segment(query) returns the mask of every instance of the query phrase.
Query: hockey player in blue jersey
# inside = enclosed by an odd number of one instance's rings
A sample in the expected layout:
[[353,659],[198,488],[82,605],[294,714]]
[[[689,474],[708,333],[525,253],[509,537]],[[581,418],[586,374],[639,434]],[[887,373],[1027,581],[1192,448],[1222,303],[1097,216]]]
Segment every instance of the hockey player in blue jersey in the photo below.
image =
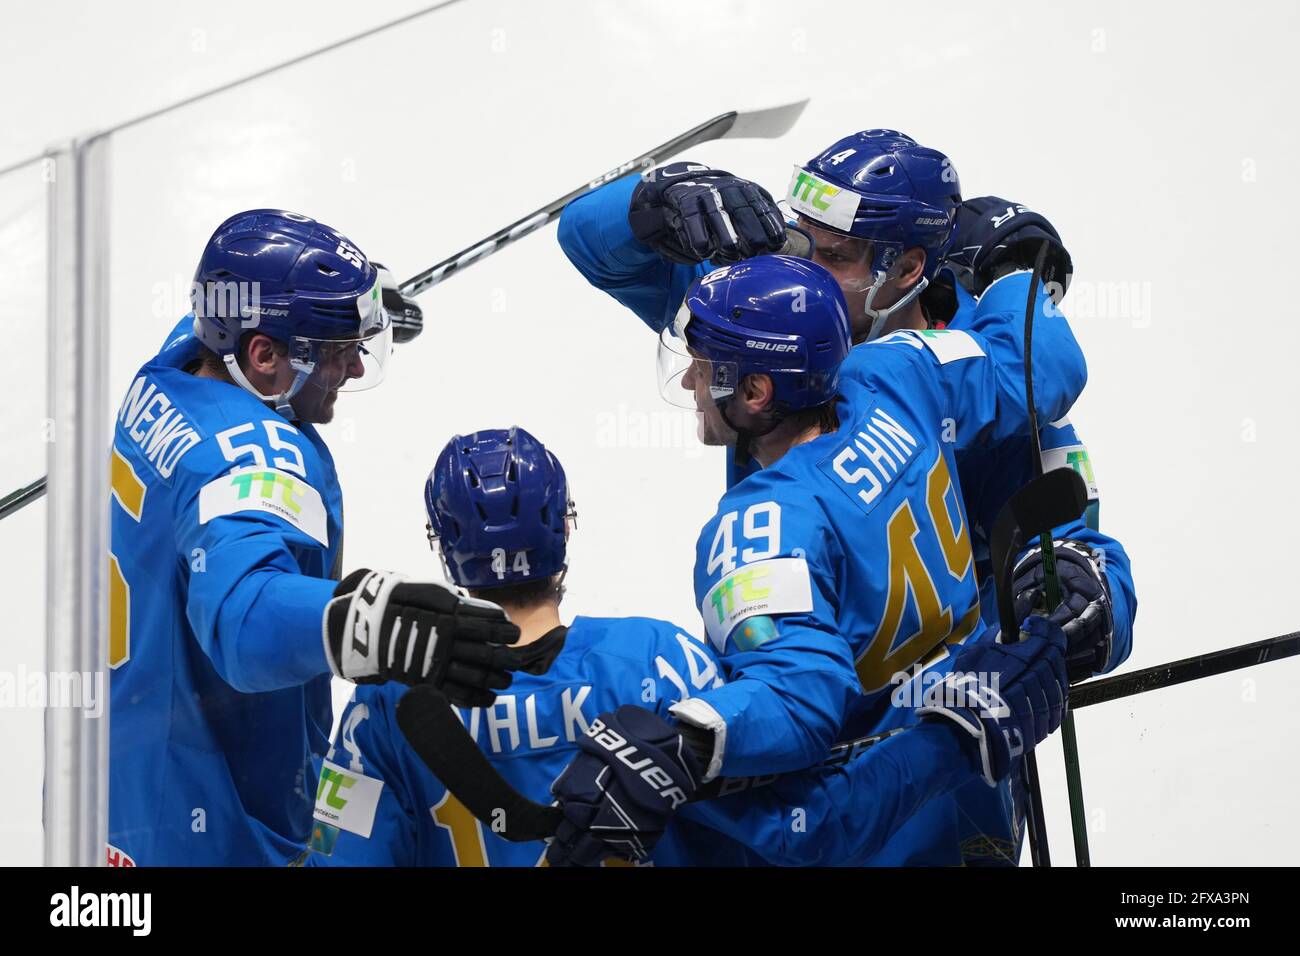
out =
[[[708,645],[670,622],[641,617],[560,619],[568,536],[576,511],[560,461],[526,430],[513,428],[454,437],[442,451],[424,489],[431,541],[441,554],[451,581],[501,606],[521,628],[520,655],[527,656],[533,673],[521,672],[492,705],[457,711],[468,730],[503,775],[519,791],[541,801],[598,714],[632,701],[665,715],[671,705],[722,684],[719,668]],[[535,866],[543,863],[543,843],[510,843],[471,815],[418,758],[397,727],[396,706],[407,688],[391,684],[358,687],[320,772],[311,865]],[[708,828],[681,818],[675,822],[650,859],[659,864],[741,865],[747,860],[745,850]]]
[[[1067,288],[1072,263],[1053,226],[1040,214],[993,196],[960,202],[958,173],[946,156],[892,130],[868,130],[839,140],[793,172],[788,196],[799,226],[815,239],[813,259],[834,274],[847,300],[855,344],[904,328],[940,327],[976,331],[1009,355],[1023,351],[1023,303],[1027,293],[1027,267],[1042,240],[1051,243],[1046,279],[1060,292]],[[691,163],[672,163],[642,178],[627,176],[568,205],[561,218],[558,239],[568,258],[593,285],[607,292],[658,333],[669,325],[689,284],[719,263],[779,249],[787,233],[779,210],[765,189],[724,172]],[[1113,669],[1129,655],[1135,603],[1127,556],[1117,542],[1081,522],[1057,534],[1085,545],[1105,567],[1103,590],[1109,595],[1085,602],[1109,625],[1096,635],[1099,674]],[[1022,484],[1029,467],[1027,444],[962,456],[964,485],[987,490],[988,505],[975,521],[974,536],[980,539],[1002,503]],[[1067,421],[1042,428],[1045,466],[1072,465],[1085,475],[1093,502],[1089,520],[1096,525],[1096,484],[1085,448]],[[1039,320],[1038,335],[1048,340],[1045,355],[1054,354],[1053,338],[1065,325],[1053,304]],[[981,310],[976,303],[994,286],[998,301]]]
[[[665,397],[683,396],[696,409],[703,443],[735,447],[764,466],[726,493],[697,542],[695,589],[707,635],[726,666],[728,683],[671,706],[669,722],[659,721],[652,740],[618,731],[630,746],[691,755],[681,760],[684,779],[762,775],[815,766],[844,731],[899,727],[915,717],[915,704],[899,698],[927,675],[905,676],[918,666],[935,676],[951,666],[951,647],[983,632],[975,571],[955,467],[955,454],[1024,434],[1030,425],[1017,363],[999,362],[978,336],[962,332],[900,332],[851,352],[845,297],[829,272],[814,263],[783,256],[761,256],[712,272],[692,285],[673,325],[662,333],[660,365]],[[675,807],[663,806],[637,777],[621,774],[611,751],[589,746],[555,786],[567,819],[552,848],[557,862],[618,838],[654,830]],[[1085,383],[1082,356],[1067,329],[1037,396],[1047,416],[1063,415]],[[850,360],[858,365],[854,375],[840,374]]]
[[[814,259],[832,272],[848,300],[855,341],[860,342],[903,328],[944,327],[977,331],[1010,357],[1020,353],[1027,275],[1019,275],[1043,239],[1051,244],[1048,273],[1059,291],[1069,279],[1070,260],[1053,227],[1040,215],[992,196],[960,203],[958,179],[948,158],[892,131],[876,130],[848,136],[794,170],[788,194],[802,230],[816,239]],[[687,285],[711,267],[708,259],[727,261],[772,249],[785,240],[786,230],[771,196],[755,184],[695,164],[676,163],[654,171],[642,180],[630,176],[569,205],[560,221],[560,245],[581,272],[659,332],[669,321]],[[1086,476],[1092,501],[1087,520],[1058,529],[1066,598],[1055,619],[1070,633],[1074,679],[1113,669],[1128,656],[1136,607],[1127,555],[1117,541],[1096,531],[1096,488],[1086,450],[1066,419],[1042,428],[1045,468],[1071,464]],[[1007,497],[1032,476],[1028,438],[962,453],[958,461],[982,590],[984,620],[997,623],[987,557],[987,530]],[[973,798],[984,807],[958,811],[965,822],[977,819],[961,857],[969,863],[1014,860],[1016,839],[1010,813],[989,812],[987,795],[977,791]],[[1041,584],[1041,557],[1033,550],[1024,559],[1016,579],[1021,608],[1027,607]],[[1052,339],[1066,325],[1051,306],[1039,321],[1039,336],[1048,340],[1047,356],[1055,355]],[[729,484],[752,470],[730,467]],[[946,226],[956,211],[956,240]]]
[[[868,341],[897,328],[947,327],[977,331],[1009,357],[1023,353],[1023,309],[1029,269],[1041,242],[1049,247],[1044,279],[1060,295],[1067,288],[1073,264],[1056,231],[1041,214],[993,196],[962,202],[956,211],[956,229],[946,255],[938,237],[887,214],[900,197],[920,197],[937,213],[946,187],[956,189],[956,174],[947,158],[888,131],[869,131],[840,140],[793,172],[788,198],[801,226],[809,230],[846,296],[861,306],[857,337]],[[1040,436],[1045,469],[1069,464],[1085,475],[1092,501],[1087,515],[1055,531],[1064,599],[1054,616],[1070,638],[1071,678],[1077,680],[1113,669],[1129,655],[1135,603],[1127,553],[1115,539],[1097,531],[1097,493],[1087,452],[1067,419],[1043,426]],[[1005,501],[1034,475],[1028,436],[960,453],[957,458],[980,582],[984,621],[994,625],[997,613],[988,553],[988,534]],[[1019,826],[1011,804],[1022,796],[1017,775],[991,799],[987,790],[973,786],[950,816],[938,804],[912,824],[914,830],[931,827],[937,836],[955,825],[963,863],[1011,863],[1018,858]],[[1035,547],[1023,555],[1014,580],[1018,607],[1024,614],[1042,588],[1041,555]],[[1067,327],[1054,303],[1044,302],[1037,315],[1036,332],[1050,337],[1045,354],[1055,355],[1054,337]],[[883,864],[909,862],[892,847],[877,861]],[[859,203],[852,222],[843,215],[845,201]],[[899,842],[909,855],[917,844],[907,832]],[[926,222],[926,208],[920,207],[914,222]]]
[[[513,787],[539,801],[595,725],[596,715],[632,700],[663,716],[671,705],[723,683],[710,647],[671,623],[644,618],[576,618],[566,628],[559,615],[570,521],[577,516],[560,462],[527,432],[517,428],[455,437],[443,451],[425,488],[430,532],[452,581],[504,607],[523,632],[519,642],[539,673],[524,673],[488,708],[461,709],[459,717]],[[978,775],[1003,776],[1009,763],[1002,733],[984,734],[1000,721],[962,710],[934,688],[935,713],[955,719],[891,739],[849,765],[791,776],[769,788],[690,805],[675,818],[645,860],[660,865],[740,865],[753,860],[745,846],[770,863],[845,863],[870,852],[929,800]],[[398,729],[394,711],[406,688],[392,684],[358,687],[320,772],[310,865],[533,866],[544,860],[544,845],[510,843],[474,818],[421,762]],[[999,650],[1000,694],[1009,704],[1000,725],[1015,725],[1029,746],[1059,726],[1065,684],[1062,634],[1035,631],[1034,642]],[[806,825],[795,832],[787,825],[792,805],[806,809]],[[971,673],[989,669],[985,664],[969,659]]]
[[206,247],[194,279],[194,313],[179,322],[161,351],[136,374],[118,413],[111,456],[110,650],[111,682],[110,860],[132,865],[281,864],[301,853],[310,831],[315,793],[312,760],[328,746],[331,674],[357,682],[434,683],[460,702],[488,702],[518,664],[509,645],[520,633],[499,608],[446,587],[362,569],[338,581],[343,532],[341,493],[330,452],[313,425],[331,420],[339,391],[371,387],[382,378],[391,331],[375,268],[345,236],[304,216],[277,209],[240,213],[219,226]]

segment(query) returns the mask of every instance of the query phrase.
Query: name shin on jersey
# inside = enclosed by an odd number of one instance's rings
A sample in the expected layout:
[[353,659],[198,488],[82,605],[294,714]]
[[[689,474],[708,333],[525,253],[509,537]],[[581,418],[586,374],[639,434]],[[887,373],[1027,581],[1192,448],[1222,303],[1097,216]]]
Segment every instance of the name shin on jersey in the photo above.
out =
[[201,441],[201,436],[157,386],[142,375],[133,382],[119,411],[119,421],[126,433],[139,447],[143,456],[163,478],[169,478],[182,457]]
[[869,412],[851,432],[850,441],[835,454],[831,462],[833,471],[839,480],[851,487],[850,494],[854,495],[867,507],[872,507],[884,490],[913,458],[918,448],[918,440],[884,410],[877,407]]
[[[581,685],[576,687],[565,687],[552,700],[543,702],[543,714],[539,718],[538,693],[530,693],[521,700],[514,694],[498,694],[493,705],[458,711],[471,737],[495,754],[514,752],[524,747],[535,751],[557,746],[562,738],[569,745],[588,733],[589,722],[582,712],[583,705],[592,691],[592,685]],[[480,739],[482,729],[485,740]]]

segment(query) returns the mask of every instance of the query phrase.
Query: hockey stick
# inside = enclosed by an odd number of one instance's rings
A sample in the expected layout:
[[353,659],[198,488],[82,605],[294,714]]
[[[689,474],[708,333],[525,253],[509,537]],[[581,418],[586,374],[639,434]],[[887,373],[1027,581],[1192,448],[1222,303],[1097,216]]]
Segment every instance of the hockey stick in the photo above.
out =
[[[778,138],[788,132],[801,115],[809,100],[803,100],[759,110],[731,111],[717,116],[622,164],[474,244],[450,256],[400,284],[400,293],[409,296],[418,295],[468,266],[487,257],[556,219],[569,203],[610,182],[636,170],[652,168],[681,151],[706,142],[723,139]],[[46,478],[41,478],[37,483],[12,493],[0,502],[0,520],[44,494]]]
[[25,487],[16,490],[0,500],[0,519],[4,518],[43,496],[46,492],[47,480],[45,476]]
[[[540,804],[525,796],[508,783],[473,739],[444,696],[432,686],[419,685],[402,696],[397,707],[397,723],[407,741],[426,767],[474,816],[500,837],[515,842],[529,842],[552,837],[563,815],[557,806]],[[726,796],[772,783],[788,774],[766,776],[719,778],[699,788],[692,798],[692,802]],[[873,745],[905,730],[899,728],[837,744],[820,767],[846,764]]]
[[568,204],[596,189],[631,172],[651,168],[683,150],[705,142],[727,138],[778,138],[786,133],[798,119],[808,102],[804,100],[761,110],[728,112],[715,117],[590,181],[470,246],[441,261],[401,284],[402,293],[416,296],[475,262],[480,261],[557,218]]
[[563,817],[559,807],[536,803],[517,791],[500,774],[470,735],[444,696],[431,685],[412,687],[399,701],[396,714],[399,728],[419,757],[444,786],[478,819],[500,836],[514,842],[529,842],[552,837]]
[[[1080,475],[1071,468],[1059,468],[1043,474],[1027,483],[1010,498],[997,517],[990,538],[990,556],[992,561],[999,618],[1003,636],[1019,634],[1019,625],[1014,608],[1013,573],[1017,557],[1029,541],[1079,516],[1087,505],[1087,489]],[[1041,797],[1033,751],[1024,756],[1030,802],[1028,818],[1031,854],[1035,866],[1050,866]]]
[[[1300,631],[1137,671],[1073,685],[1070,691],[1069,704],[1071,709],[1112,701],[1269,662],[1300,656]],[[871,746],[908,729],[901,727],[835,744],[828,758],[818,767],[833,767],[851,762]],[[709,799],[766,785],[788,774],[753,777],[720,777],[698,789],[694,799]],[[1049,490],[1053,496],[1061,492],[1072,496],[1078,493],[1076,489]],[[1086,502],[1086,486],[1082,495]]]
[[[532,802],[504,780],[461,723],[444,697],[431,687],[412,688],[397,704],[398,726],[428,769],[482,822],[504,838],[514,841],[540,840],[552,836],[561,816],[558,808]],[[1080,684],[1071,689],[1070,706],[1076,708],[1111,701],[1263,663],[1300,655],[1300,631],[1134,672]],[[752,777],[717,778],[699,789],[692,800],[711,799],[765,786],[787,774]],[[849,763],[874,745],[906,730],[899,728],[837,744],[821,768]],[[1004,547],[1011,558],[1019,551]],[[1058,497],[1059,489],[1052,491],[1051,497]]]
[[[1068,705],[1061,724],[1065,770],[1076,866],[1089,868],[1090,862],[1075,723]],[[1036,255],[1025,319],[1026,391],[1031,426],[1032,460],[1035,475],[1042,476],[1042,451],[1033,396],[1032,369],[1032,343],[1033,317],[1036,295],[1049,248],[1049,242],[1044,239]],[[1043,563],[1045,604],[1049,614],[1057,608],[1061,600],[1052,533],[1049,529],[1042,534],[1040,542]],[[1037,780],[1036,757],[1030,754],[1033,764],[1026,766],[1034,782],[1030,797],[1038,803],[1041,836],[1045,840],[1045,831],[1041,819],[1041,793]]]
[[[1025,343],[1024,367],[1026,400],[1031,440],[1031,457],[1035,478],[1031,485],[1044,479],[1032,374],[1032,332],[1037,295],[1049,247],[1045,240],[1036,254],[1026,305],[1024,333]],[[1087,506],[1086,488],[1080,476],[1071,469],[1057,469],[1074,477],[1074,487],[1068,489],[1063,485],[1059,491],[1062,507],[1078,507],[1073,513],[1033,531],[1038,535],[1043,564],[1045,605],[1049,614],[1060,604],[1060,592],[1054,553],[1052,527],[1078,517]],[[1030,802],[1029,827],[1031,858],[1034,866],[1051,866],[1036,755],[1031,752],[1025,756],[1025,773]],[[1070,792],[1071,818],[1074,831],[1077,863],[1087,866],[1086,834],[1083,830],[1081,785],[1078,776],[1077,747],[1073,747],[1074,728],[1067,709],[1062,725]],[[1001,563],[995,558],[1000,616],[1003,634],[1014,633],[1019,625],[1014,614],[1012,588],[1013,564],[1018,548],[1014,552],[1003,554]],[[1074,775],[1069,774],[1073,752]]]
[[1070,710],[1123,698],[1260,664],[1300,655],[1300,631],[1272,638],[1151,667],[1125,674],[1085,682],[1070,688]]

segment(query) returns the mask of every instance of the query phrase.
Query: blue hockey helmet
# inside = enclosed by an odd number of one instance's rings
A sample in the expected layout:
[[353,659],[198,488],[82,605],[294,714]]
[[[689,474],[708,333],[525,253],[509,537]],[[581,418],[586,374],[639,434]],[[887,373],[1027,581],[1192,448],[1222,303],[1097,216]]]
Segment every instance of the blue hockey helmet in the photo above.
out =
[[[340,385],[323,385],[353,391],[368,388],[382,380],[391,345],[391,321],[383,306],[377,270],[345,236],[311,218],[283,210],[257,209],[233,215],[217,228],[205,247],[191,287],[195,334],[207,348],[221,356],[235,382],[284,413],[291,412],[290,401],[317,367],[339,377]],[[237,361],[243,334],[255,330],[287,345],[295,379],[286,391],[276,396],[263,395],[248,381]]]
[[[827,245],[819,230],[868,241],[869,281],[864,309],[873,323],[867,339],[877,338],[889,316],[918,297],[937,270],[952,241],[958,209],[961,203],[960,184],[955,168],[943,153],[917,144],[910,136],[894,130],[870,129],[842,138],[801,166],[795,165],[786,201],[811,226],[820,247]],[[873,301],[897,258],[908,248],[922,248],[926,258],[922,277],[898,302],[887,308],[876,309]]]
[[761,373],[771,378],[774,390],[771,428],[789,413],[827,404],[837,395],[840,366],[852,347],[844,295],[829,271],[808,260],[784,255],[762,255],[713,271],[692,284],[673,324],[661,332],[659,358],[661,394],[672,404],[695,409],[694,395],[682,379],[690,367],[708,383],[709,393],[733,429],[725,407],[746,376]]
[[483,589],[516,584],[548,577],[565,571],[569,521],[576,516],[565,474],[559,460],[525,429],[514,427],[454,437],[442,450],[426,482],[424,496],[431,544],[436,543],[452,581],[461,587]]

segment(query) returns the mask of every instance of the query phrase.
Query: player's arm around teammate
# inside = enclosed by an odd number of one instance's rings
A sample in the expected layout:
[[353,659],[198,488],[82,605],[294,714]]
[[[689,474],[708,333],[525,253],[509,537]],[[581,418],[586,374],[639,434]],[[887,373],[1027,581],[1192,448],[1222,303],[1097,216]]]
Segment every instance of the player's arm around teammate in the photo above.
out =
[[1066,692],[1064,633],[1043,618],[1027,618],[1020,643],[1003,645],[992,640],[962,648],[946,678],[928,688],[919,723],[874,745],[841,765],[781,775],[773,782],[727,796],[691,803],[683,813],[746,844],[770,864],[793,866],[860,865],[875,856],[916,813],[932,801],[966,786],[988,789],[1004,781],[1018,758],[1058,728],[1063,715]]
[[[676,728],[620,711],[608,720],[595,742],[616,753],[621,741],[639,750],[660,770],[669,803],[701,779],[780,772],[814,765],[825,754],[866,685],[878,692],[892,667],[908,667],[947,635],[922,628],[904,659],[893,654],[893,632],[903,624],[902,607],[893,610],[895,587],[884,594],[882,565],[892,563],[894,530],[885,535],[879,522],[896,509],[888,503],[872,516],[876,501],[898,503],[918,492],[930,512],[952,492],[934,481],[947,475],[952,452],[938,436],[944,420],[952,423],[957,441],[972,445],[1013,427],[1017,407],[1007,394],[996,364],[966,333],[893,336],[870,349],[870,375],[860,383],[838,374],[851,345],[843,295],[828,273],[810,262],[786,257],[759,257],[711,274],[691,287],[671,336],[665,331],[660,347],[677,352],[681,367],[661,359],[667,395],[687,393],[699,413],[701,440],[755,456],[765,468],[727,493],[698,541],[695,590],[710,638],[728,666],[728,684],[673,707]],[[969,607],[970,628],[979,621],[971,561],[957,561],[957,542],[942,548],[947,566],[938,605]],[[575,773],[564,777],[557,794],[575,807],[589,806],[592,782]],[[612,828],[608,807],[584,811],[571,822],[577,829]],[[655,805],[630,782],[607,798],[611,805]],[[1062,389],[1045,397],[1045,405],[1063,413],[1075,396]],[[1020,401],[1020,431],[1029,429]]]

